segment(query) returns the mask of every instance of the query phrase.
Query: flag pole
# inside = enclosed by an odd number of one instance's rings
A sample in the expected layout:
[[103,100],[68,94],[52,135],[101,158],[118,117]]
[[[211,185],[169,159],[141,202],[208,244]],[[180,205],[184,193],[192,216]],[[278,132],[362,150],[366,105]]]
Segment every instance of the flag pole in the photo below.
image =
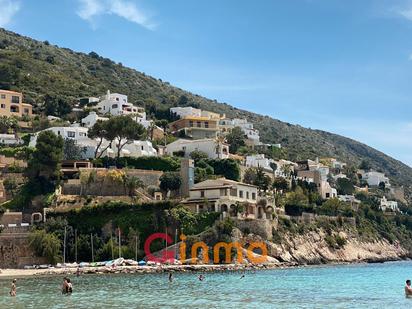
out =
[[67,228],[65,225],[64,234],[64,239],[63,254],[63,264],[67,263],[66,262],[66,242],[67,232]]
[[91,248],[92,258],[92,262],[94,262],[94,255],[93,240],[93,236],[94,235],[90,234],[91,240]]
[[118,228],[118,232],[119,236],[118,235],[119,243],[118,241],[119,249],[119,259],[121,256],[121,232],[120,228]]
[[76,264],[78,260],[77,255],[77,229],[75,229],[75,258]]

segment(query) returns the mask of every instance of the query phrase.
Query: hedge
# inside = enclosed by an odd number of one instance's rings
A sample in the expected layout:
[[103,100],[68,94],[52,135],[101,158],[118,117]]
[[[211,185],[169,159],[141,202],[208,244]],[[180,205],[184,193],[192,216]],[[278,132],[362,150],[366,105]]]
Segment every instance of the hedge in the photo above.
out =
[[116,166],[119,168],[123,168],[125,167],[130,168],[147,170],[170,171],[177,171],[180,167],[180,159],[173,157],[165,157],[145,156],[140,157],[122,157],[118,159],[110,158],[106,157],[99,159],[93,160],[94,165],[104,167],[112,166]]

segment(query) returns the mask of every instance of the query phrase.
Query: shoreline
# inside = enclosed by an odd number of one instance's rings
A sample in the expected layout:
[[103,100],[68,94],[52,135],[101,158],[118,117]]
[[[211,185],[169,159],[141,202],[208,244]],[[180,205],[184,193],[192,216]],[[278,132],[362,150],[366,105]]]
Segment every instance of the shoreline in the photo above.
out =
[[[108,267],[104,266],[96,267],[84,267],[80,268],[80,275],[91,275],[120,274],[151,274],[173,272],[179,273],[194,272],[226,272],[247,271],[266,270],[300,268],[307,267],[330,266],[355,265],[364,264],[382,264],[388,262],[393,262],[410,261],[410,258],[399,258],[401,259],[369,260],[362,260],[354,262],[335,262],[320,264],[277,263],[255,264],[199,264],[177,265],[142,266],[126,266]],[[77,272],[77,268],[68,268],[63,267],[59,268],[35,269],[0,269],[0,279],[23,278],[51,276],[56,276],[69,275],[76,276]]]

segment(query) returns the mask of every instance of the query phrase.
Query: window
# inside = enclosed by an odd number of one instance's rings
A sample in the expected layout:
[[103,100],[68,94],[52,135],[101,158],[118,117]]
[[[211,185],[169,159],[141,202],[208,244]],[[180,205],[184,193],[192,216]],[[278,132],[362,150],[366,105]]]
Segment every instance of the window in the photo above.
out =
[[119,98],[117,96],[116,101],[119,101]]
[[243,192],[241,189],[239,192],[239,197],[242,198],[243,198]]
[[27,115],[28,113],[29,115],[29,109],[28,108],[24,108],[24,109],[23,113]]
[[20,97],[18,96],[12,96],[12,98],[11,102],[14,103],[20,103]]
[[6,108],[5,104],[1,104],[1,108]]
[[220,189],[220,196],[226,196],[227,194],[226,193],[226,189]]
[[144,146],[142,144],[141,149],[142,152],[144,150]]
[[203,189],[202,191],[201,189],[200,194],[202,198],[205,197],[205,193]]
[[201,122],[199,121],[197,121],[197,127],[201,128],[199,127],[201,127]]
[[237,190],[235,189],[230,189],[230,195],[233,196],[237,196]]
[[189,127],[193,127],[193,121],[189,121]]
[[209,128],[209,123],[207,122],[204,123],[205,128]]
[[247,190],[246,195],[246,199],[249,199],[249,192]]
[[6,95],[5,94],[1,94],[1,99],[5,99],[6,97]]
[[118,105],[117,104],[113,104],[112,107],[113,109],[118,108]]
[[252,200],[256,200],[256,193],[254,192],[252,192]]
[[74,138],[75,136],[75,132],[73,131],[69,131],[68,130],[67,135],[69,138]]
[[326,198],[329,198],[330,197],[330,193],[326,193]]

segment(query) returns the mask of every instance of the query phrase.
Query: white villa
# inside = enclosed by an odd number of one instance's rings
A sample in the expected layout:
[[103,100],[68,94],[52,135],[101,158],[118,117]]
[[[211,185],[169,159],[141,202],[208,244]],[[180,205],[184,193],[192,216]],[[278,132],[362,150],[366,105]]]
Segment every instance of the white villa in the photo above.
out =
[[127,95],[120,94],[116,93],[111,93],[107,90],[107,94],[101,97],[96,106],[97,113],[95,112],[90,112],[89,115],[82,119],[81,122],[82,126],[91,127],[99,120],[105,121],[109,118],[99,116],[98,114],[105,115],[111,115],[115,116],[124,115],[128,115],[132,117],[136,122],[141,124],[147,130],[153,121],[147,120],[147,116],[144,108],[135,106],[131,103],[129,103]]
[[101,101],[97,103],[97,109],[99,113],[104,114],[110,114],[114,116],[123,115],[139,114],[144,113],[144,108],[135,106],[131,103],[129,103],[127,95],[120,94],[116,93],[111,94],[109,90],[105,96],[101,97]]
[[260,167],[269,172],[273,172],[273,170],[271,166],[270,167],[271,163],[276,163],[273,159],[265,158],[265,155],[263,154],[258,154],[256,155],[246,156],[245,166],[248,167]]
[[[84,127],[74,126],[72,127],[52,127],[44,130],[51,131],[57,135],[61,136],[65,139],[71,139],[75,140],[77,145],[85,150],[83,155],[83,159],[93,158],[99,141],[88,138],[88,128]],[[121,156],[129,157],[152,156],[157,156],[157,152],[150,141],[135,141],[132,142],[125,145],[121,151]],[[116,139],[112,144],[102,155],[105,156],[113,157],[117,154]],[[29,145],[31,147],[35,147],[38,135],[41,131],[32,136]],[[108,142],[104,140],[101,149],[107,148]]]
[[[84,159],[89,158],[93,158],[97,143],[96,141],[89,138],[87,134],[89,129],[87,128],[76,126],[73,127],[53,127],[43,130],[46,131],[51,131],[55,134],[60,136],[64,139],[72,139],[76,141],[76,144],[84,149]],[[31,136],[29,146],[32,147],[36,146],[38,134],[43,131],[40,131]]]
[[395,212],[395,211],[399,211],[398,203],[395,201],[388,201],[385,196],[380,200],[380,209],[385,212],[388,208],[389,211],[389,209]]
[[[222,178],[221,179],[211,180],[207,180],[196,184],[189,190],[189,197],[182,202],[188,208],[197,213],[209,211],[221,212],[225,216],[229,216],[241,218],[259,219],[270,218],[272,210],[270,206],[265,208],[257,205],[258,193],[258,188],[255,186]],[[244,208],[242,213],[235,211],[238,207],[239,203],[243,204]]]
[[353,204],[360,204],[361,202],[360,200],[356,199],[357,198],[353,195],[338,195],[338,199],[343,202],[345,202]]
[[168,154],[173,154],[174,152],[183,151],[185,152],[185,156],[189,156],[193,151],[201,151],[207,154],[209,158],[214,159],[225,159],[229,158],[229,145],[219,142],[215,139],[207,139],[193,140],[179,139],[165,146]]
[[14,134],[0,134],[0,144],[3,145],[18,145],[23,144],[23,140],[21,138]]
[[247,138],[248,141],[250,145],[251,146],[261,145],[260,140],[259,132],[256,128],[255,130],[253,124],[248,122],[247,119],[237,119],[239,118],[232,119],[224,118],[226,119],[221,119],[219,122],[219,127],[222,132],[223,133],[230,132],[233,128],[238,127],[240,127]]
[[170,108],[170,113],[180,117],[182,119],[186,117],[203,117],[211,119],[220,119],[222,118],[220,114],[208,111],[206,111],[189,106],[187,107],[176,107]]
[[88,116],[87,116],[81,120],[81,125],[88,128],[92,127],[98,120],[105,121],[106,121],[110,118],[99,116],[95,111],[91,111],[93,112],[90,112]]
[[378,185],[382,182],[384,183],[386,187],[390,187],[390,185],[389,178],[384,175],[386,174],[379,172],[374,171],[370,171],[368,172],[361,172],[362,180],[366,181],[369,186],[380,186]]

